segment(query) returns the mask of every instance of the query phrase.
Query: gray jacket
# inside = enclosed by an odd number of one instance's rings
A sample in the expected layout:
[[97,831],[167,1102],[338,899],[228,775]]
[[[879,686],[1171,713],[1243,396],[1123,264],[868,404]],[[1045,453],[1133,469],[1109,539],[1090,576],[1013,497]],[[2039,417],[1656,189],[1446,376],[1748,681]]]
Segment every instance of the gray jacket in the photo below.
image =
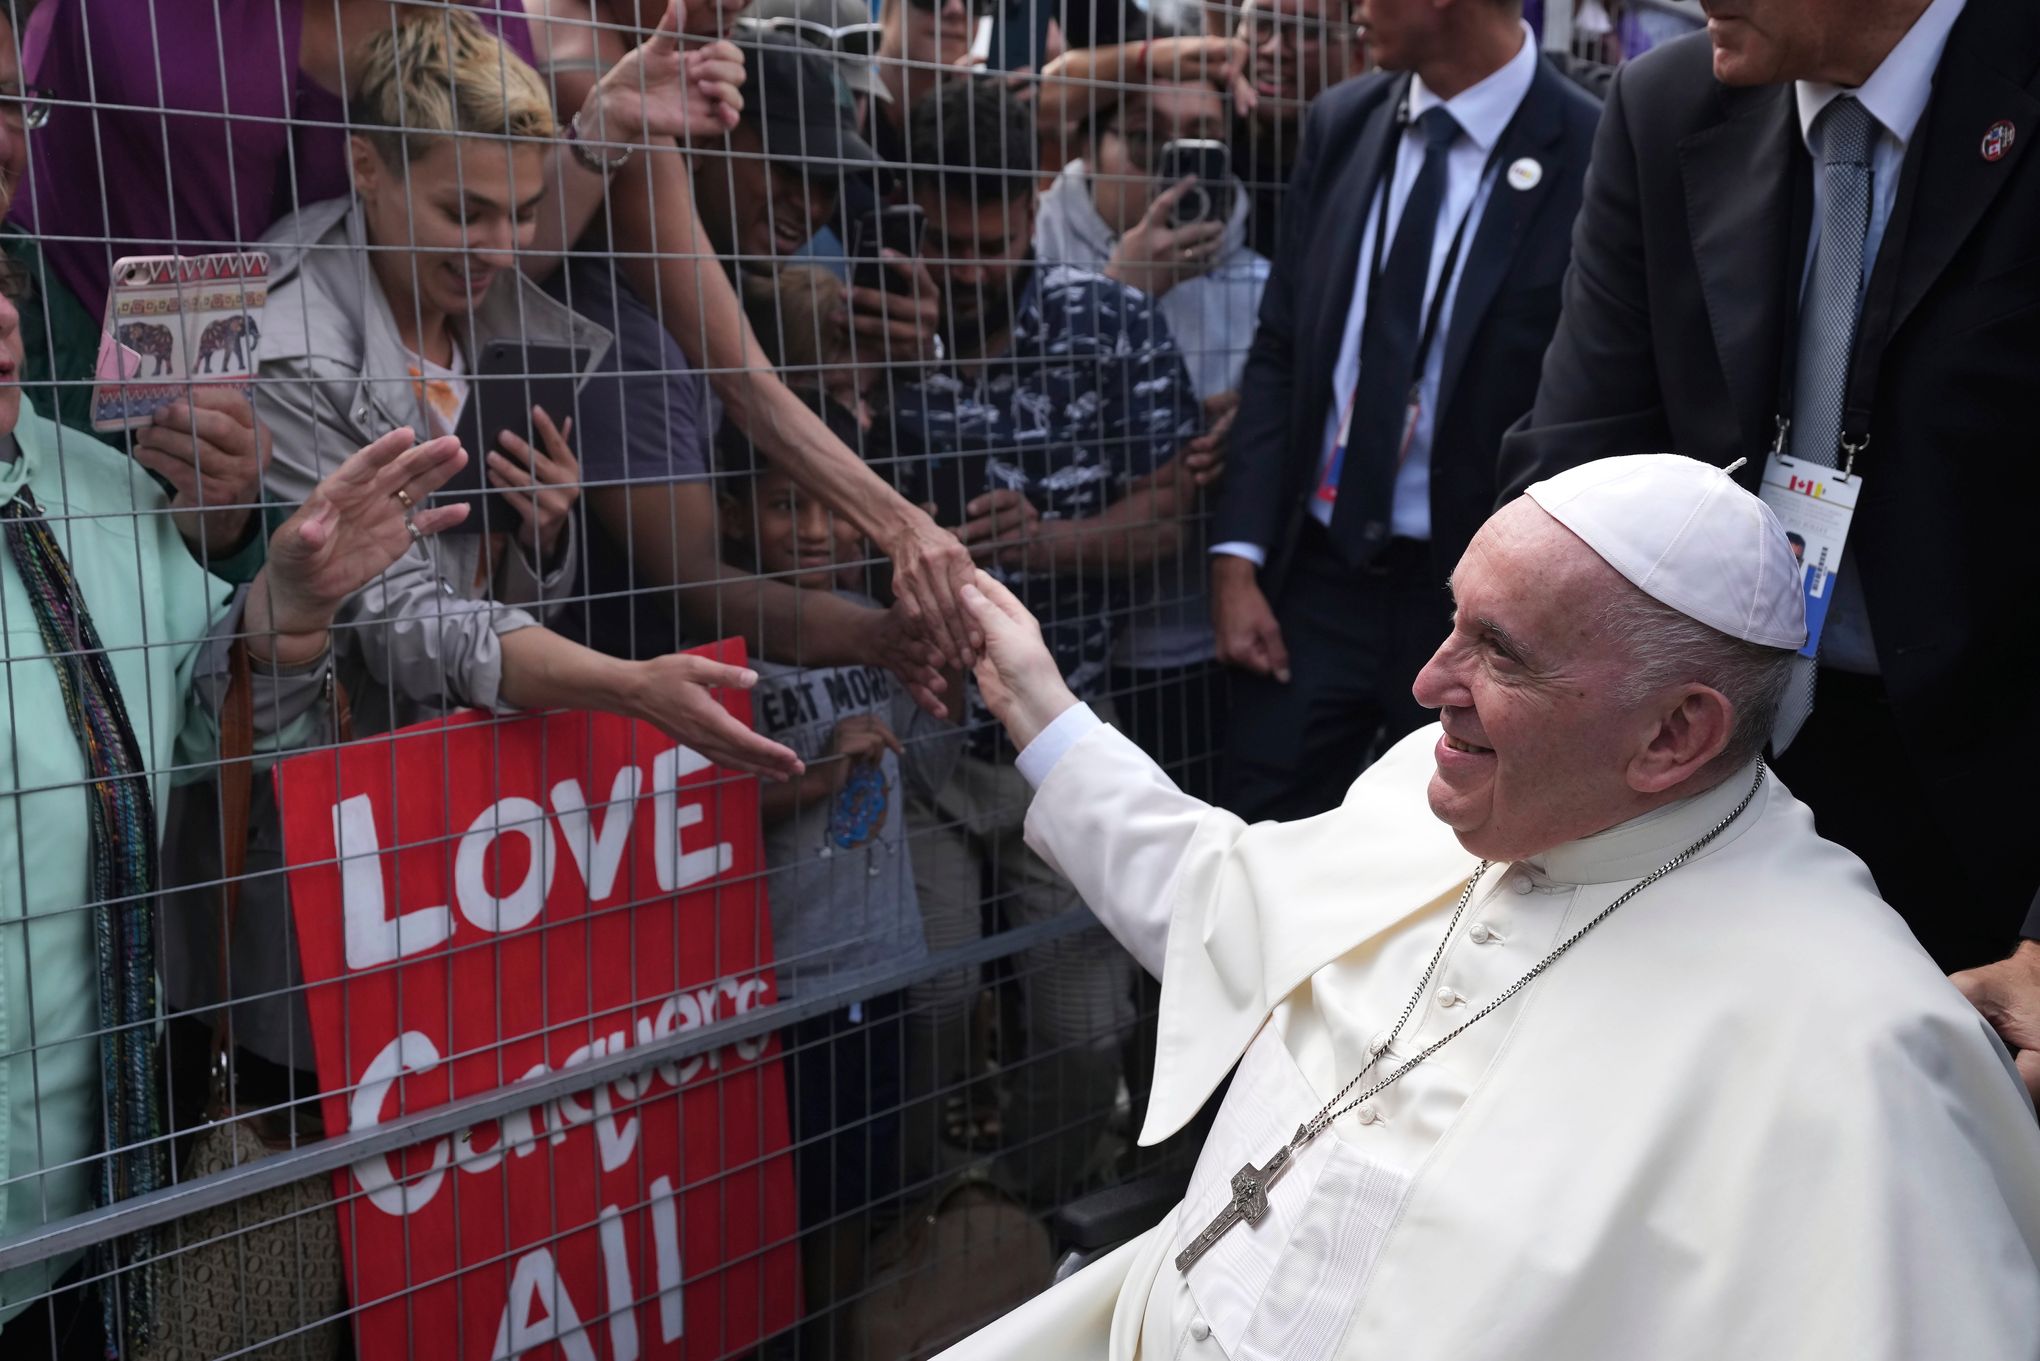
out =
[[[348,454],[399,426],[430,430],[388,302],[373,276],[360,213],[350,198],[312,205],[276,224],[262,241],[272,260],[269,298],[264,313],[257,409],[272,431],[275,451],[266,483],[276,499],[295,505]],[[545,621],[570,592],[578,552],[570,522],[557,569],[541,575],[524,551],[506,550],[488,582],[476,584],[485,539],[473,534],[447,535],[412,550],[340,610],[335,629],[335,653],[360,735],[382,732],[465,706],[500,709],[501,635]],[[574,347],[588,356],[584,377],[608,351],[611,335],[514,272],[500,278],[469,317],[458,320],[464,354],[474,355],[495,338]]]
[[[369,267],[360,215],[349,198],[310,206],[276,224],[263,242],[272,259],[271,289],[264,313],[256,408],[273,433],[274,451],[266,485],[277,500],[294,505],[353,451],[397,427],[431,428],[415,392],[392,312]],[[578,545],[563,541],[560,569],[540,575],[519,548],[504,552],[491,580],[476,587],[483,537],[461,534],[415,547],[339,611],[333,633],[335,671],[350,695],[356,736],[375,735],[467,705],[500,709],[501,636],[542,622],[570,592]],[[233,1013],[232,1043],[285,1067],[311,1069],[312,1056],[286,885],[279,821],[266,772],[255,780],[246,874],[231,946]],[[168,815],[166,883],[174,887],[163,896],[163,964],[172,1004],[182,1010],[217,1000],[218,906],[222,840],[215,780],[178,788]],[[585,350],[591,369],[610,346],[610,333],[565,308],[518,274],[494,285],[461,333],[465,354],[503,336]]]

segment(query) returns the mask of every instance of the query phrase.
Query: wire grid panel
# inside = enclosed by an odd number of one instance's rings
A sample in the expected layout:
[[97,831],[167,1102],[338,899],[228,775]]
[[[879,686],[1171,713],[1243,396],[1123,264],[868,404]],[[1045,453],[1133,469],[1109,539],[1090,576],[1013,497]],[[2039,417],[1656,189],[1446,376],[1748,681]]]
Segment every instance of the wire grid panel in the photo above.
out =
[[[1017,3],[685,7],[662,37],[659,5],[612,0],[386,4],[385,0],[10,0],[0,41],[0,172],[7,177],[12,496],[32,493],[72,585],[26,570],[33,544],[11,524],[4,599],[11,771],[0,835],[1,1330],[8,1356],[135,1355],[922,1355],[1047,1283],[1052,1243],[1042,1216],[1088,1190],[1185,1163],[1195,1146],[1136,1151],[1153,987],[1023,841],[1027,787],[983,702],[926,623],[925,554],[952,531],[1036,613],[1071,686],[1208,798],[1227,706],[1202,590],[1209,510],[1308,100],[1361,65],[1351,12],[1323,1],[1131,7]],[[292,651],[290,579],[304,519],[359,450],[397,429],[461,441],[469,462],[427,505],[466,505],[466,522],[408,543],[334,607],[328,646]],[[756,686],[716,692],[702,645],[741,639]],[[761,737],[805,763],[783,782],[741,772],[783,759]],[[247,686],[249,757],[237,750],[234,686]],[[237,638],[258,660],[234,681]]]

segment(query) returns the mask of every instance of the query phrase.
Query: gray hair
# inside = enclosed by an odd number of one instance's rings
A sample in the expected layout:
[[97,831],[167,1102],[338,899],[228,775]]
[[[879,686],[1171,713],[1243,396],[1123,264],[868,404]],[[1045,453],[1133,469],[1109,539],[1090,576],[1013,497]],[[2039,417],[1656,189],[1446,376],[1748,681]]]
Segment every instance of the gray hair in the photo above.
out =
[[1621,645],[1632,658],[1632,668],[1621,689],[1620,701],[1638,705],[1659,691],[1679,684],[1700,683],[1720,692],[1731,704],[1735,724],[1719,760],[1737,767],[1760,754],[1774,724],[1792,669],[1793,651],[1756,644],[1727,635],[1629,586],[1610,602],[1599,621],[1599,633]]

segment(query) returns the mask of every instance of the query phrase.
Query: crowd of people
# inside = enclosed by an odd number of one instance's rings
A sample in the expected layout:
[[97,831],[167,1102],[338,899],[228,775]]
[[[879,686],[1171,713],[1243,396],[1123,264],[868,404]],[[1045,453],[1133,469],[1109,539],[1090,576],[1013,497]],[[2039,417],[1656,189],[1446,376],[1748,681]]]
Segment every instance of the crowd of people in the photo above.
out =
[[[1762,481],[1767,449],[1866,483],[1818,648],[1764,670],[1734,764],[1765,751],[1829,840],[1843,844],[2040,1082],[2040,924],[2008,774],[2030,746],[2012,592],[2031,575],[1996,507],[2022,503],[2018,421],[2040,180],[2024,163],[2040,33],[2014,0],[1766,1],[1696,5],[1567,4],[1571,51],[1546,52],[1537,0],[1246,0],[1246,4],[901,0],[17,0],[0,19],[0,458],[4,458],[10,812],[0,838],[0,1242],[170,1184],[222,1059],[244,1104],[285,1114],[280,1145],[326,1135],[270,759],[454,715],[598,711],[648,723],[728,772],[756,778],[778,1000],[833,999],[782,1029],[807,1325],[777,1342],[792,1355],[853,1356],[876,1243],[969,1177],[1038,1216],[1122,1174],[1149,1106],[1159,966],[1042,847],[1030,808],[1047,767],[1012,721],[985,591],[1036,619],[1060,689],[1123,732],[1187,794],[1249,822],[1316,819],[1448,698],[1418,682],[1454,611],[1446,591],[1495,507],[1572,464],[1668,449]],[[252,383],[192,382],[134,429],[95,424],[95,392],[139,355],[106,322],[116,259],[256,251],[268,262]],[[127,1260],[63,1251],[0,1274],[0,1346],[25,1356],[114,1356],[161,1327]],[[483,428],[506,375],[535,405],[523,432]],[[253,788],[221,760],[252,698]],[[745,668],[688,651],[737,637]],[[1497,666],[1549,681],[1503,637]],[[2010,678],[2008,726],[1976,712]],[[749,726],[718,695],[749,690]]]

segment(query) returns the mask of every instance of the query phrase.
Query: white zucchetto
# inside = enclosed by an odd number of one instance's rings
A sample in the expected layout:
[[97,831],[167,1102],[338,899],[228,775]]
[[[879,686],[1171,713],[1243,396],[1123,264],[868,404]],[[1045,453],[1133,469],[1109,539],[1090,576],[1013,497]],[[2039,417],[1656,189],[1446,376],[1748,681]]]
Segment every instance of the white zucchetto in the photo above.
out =
[[1678,454],[1653,454],[1608,458],[1580,465],[1529,487],[1525,494],[1648,596],[1723,633],[1763,646],[1797,651],[1806,640],[1800,565],[1774,512],[1719,468]]

